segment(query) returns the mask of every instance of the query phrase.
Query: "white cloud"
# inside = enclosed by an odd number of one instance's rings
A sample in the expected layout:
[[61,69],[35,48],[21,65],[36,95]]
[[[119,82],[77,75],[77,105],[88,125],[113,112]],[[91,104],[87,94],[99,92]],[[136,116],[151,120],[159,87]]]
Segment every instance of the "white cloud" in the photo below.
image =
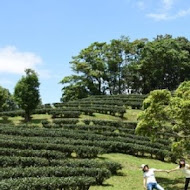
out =
[[8,47],[0,48],[0,73],[10,73],[19,74],[23,74],[25,69],[28,68],[36,69],[36,66],[42,64],[42,59],[38,56],[35,54],[31,52],[23,52],[19,51],[16,47],[12,46],[6,46]]
[[156,21],[162,21],[178,19],[179,18],[184,17],[190,14],[190,8],[181,10],[180,11],[176,3],[180,1],[177,0],[159,0],[158,3],[158,4],[155,9],[150,12],[151,13],[146,14],[147,17],[151,18]]
[[152,13],[146,15],[151,18],[152,18],[157,21],[168,20],[172,20],[182,17],[186,17],[184,16],[190,15],[190,8],[186,10],[182,10],[178,11],[176,14],[171,15],[168,13],[159,13],[157,14],[155,13],[156,14]]
[[163,13],[157,14],[151,13],[146,15],[151,18],[152,18],[157,21],[166,20],[168,20],[169,19],[167,15]]
[[183,17],[189,15],[190,13],[190,8],[186,10],[180,10],[176,15],[177,19],[179,17]]

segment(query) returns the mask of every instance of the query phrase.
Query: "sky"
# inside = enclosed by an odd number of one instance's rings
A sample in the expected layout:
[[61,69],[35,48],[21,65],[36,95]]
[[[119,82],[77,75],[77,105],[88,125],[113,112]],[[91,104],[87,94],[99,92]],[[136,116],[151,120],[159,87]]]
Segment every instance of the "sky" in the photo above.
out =
[[0,0],[0,85],[8,89],[13,93],[15,85],[24,74],[25,68],[32,68],[38,73],[40,82],[40,92],[43,103],[48,103],[59,102],[62,94],[61,90],[63,86],[59,83],[64,77],[73,74],[69,63],[72,59],[72,56],[76,56],[82,49],[87,47],[92,43],[96,41],[101,42],[108,42],[113,39],[117,39],[123,35],[127,36],[132,40],[144,38],[152,39],[161,34],[170,34],[174,37],[183,36],[190,40],[190,0],[33,0],[29,1],[23,0]]

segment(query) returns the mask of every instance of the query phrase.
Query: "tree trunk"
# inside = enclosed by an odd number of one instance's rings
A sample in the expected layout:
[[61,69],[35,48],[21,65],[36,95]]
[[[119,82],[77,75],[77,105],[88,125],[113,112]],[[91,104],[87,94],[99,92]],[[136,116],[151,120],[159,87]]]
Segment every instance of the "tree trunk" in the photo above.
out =
[[31,121],[30,112],[29,111],[25,111],[25,122],[27,122]]

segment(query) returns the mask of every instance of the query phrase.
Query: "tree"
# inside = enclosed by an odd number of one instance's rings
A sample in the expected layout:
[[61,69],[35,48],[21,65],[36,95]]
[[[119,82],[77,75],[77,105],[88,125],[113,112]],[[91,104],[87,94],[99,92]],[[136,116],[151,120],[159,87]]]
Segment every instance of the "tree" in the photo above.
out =
[[190,140],[189,142],[190,136],[190,81],[182,82],[172,96],[170,91],[166,90],[156,90],[151,92],[148,98],[143,102],[144,110],[140,115],[138,124],[136,129],[136,133],[139,134],[148,136],[152,139],[162,138],[162,134],[166,132],[174,133],[176,137],[174,139],[171,134],[171,139],[173,143],[172,149],[176,154],[181,155],[184,153],[189,153],[190,149]]
[[13,97],[9,91],[9,90],[4,88],[0,86],[0,111],[11,111],[15,109],[16,109],[17,106],[13,98]]
[[104,48],[106,43],[103,43],[95,42],[86,48],[81,51],[78,56],[73,57],[73,59],[71,62],[73,71],[77,73],[77,74],[81,74],[80,76],[84,78],[85,78],[86,81],[88,86],[87,87],[89,90],[93,92],[93,94],[97,95],[104,94],[105,88],[104,90],[104,85],[105,69],[106,71],[104,60]]
[[[64,86],[62,100],[68,100],[79,97],[85,97],[89,95],[119,94],[125,93],[127,88],[128,88],[126,78],[126,68],[130,63],[130,62],[136,60],[139,54],[137,49],[141,46],[137,46],[134,42],[134,46],[130,45],[132,44],[127,37],[121,37],[121,39],[113,40],[109,43],[104,43],[94,42],[88,47],[82,50],[78,55],[73,57],[70,63],[74,72],[77,74],[65,77],[61,82]],[[77,94],[74,94],[75,89]],[[81,89],[78,88],[81,86]]]
[[138,73],[138,80],[139,80],[138,84],[140,84],[139,89],[141,89],[141,93],[146,94],[153,90],[158,89],[164,89],[175,90],[179,84],[185,80],[190,80],[190,53],[189,49],[190,45],[188,41],[184,38],[180,38],[174,39],[169,34],[165,36],[159,36],[153,41],[147,43],[141,52],[140,60],[136,63],[134,68],[136,73]]
[[190,80],[190,43],[187,38],[182,37],[174,38],[170,35],[164,35],[166,36],[159,35],[152,41],[148,41],[145,37],[145,39],[136,40],[131,42],[128,38],[123,36],[119,39],[114,39],[109,42],[111,43],[105,43],[95,42],[86,48],[80,51],[78,55],[73,57],[70,63],[75,74],[81,80],[73,82],[74,80],[70,77],[71,80],[63,83],[61,82],[64,86],[63,91],[64,97],[69,100],[71,89],[75,89],[78,88],[79,84],[82,86],[81,91],[77,90],[81,94],[74,97],[81,97],[90,95],[113,94],[124,94],[128,92],[146,94],[155,89],[164,89],[175,90],[180,83],[186,80]]
[[25,70],[26,76],[22,76],[22,77],[18,82],[16,85],[14,93],[14,96],[20,108],[22,108],[25,112],[25,121],[27,122],[31,120],[31,115],[33,110],[39,105],[40,101],[39,87],[40,83],[39,82],[38,77],[34,70],[30,69],[27,69]]
[[85,98],[89,95],[89,91],[86,86],[88,85],[85,82],[85,78],[84,78],[80,76],[73,75],[71,76],[65,77],[60,83],[64,85],[68,83],[70,84],[65,86],[62,89],[63,92],[61,100],[62,102],[66,102],[70,100],[75,100]]
[[125,77],[125,67],[127,67],[133,55],[131,51],[131,43],[129,42],[129,38],[122,36],[121,39],[115,39],[111,40],[110,44],[107,44],[105,53],[107,69],[106,75],[106,79],[108,84],[108,87],[110,94],[123,94],[126,90],[127,87]]

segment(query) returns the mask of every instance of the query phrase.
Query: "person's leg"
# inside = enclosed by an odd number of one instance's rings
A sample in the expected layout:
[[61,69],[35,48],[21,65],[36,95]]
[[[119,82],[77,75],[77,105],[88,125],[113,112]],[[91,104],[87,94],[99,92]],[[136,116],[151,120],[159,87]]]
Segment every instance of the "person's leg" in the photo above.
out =
[[163,190],[165,189],[158,184],[157,183],[155,188],[158,190]]
[[152,190],[153,189],[152,184],[153,183],[148,183],[147,186],[147,190]]
[[188,190],[188,186],[190,182],[190,178],[186,178],[185,183],[185,185],[184,190]]

